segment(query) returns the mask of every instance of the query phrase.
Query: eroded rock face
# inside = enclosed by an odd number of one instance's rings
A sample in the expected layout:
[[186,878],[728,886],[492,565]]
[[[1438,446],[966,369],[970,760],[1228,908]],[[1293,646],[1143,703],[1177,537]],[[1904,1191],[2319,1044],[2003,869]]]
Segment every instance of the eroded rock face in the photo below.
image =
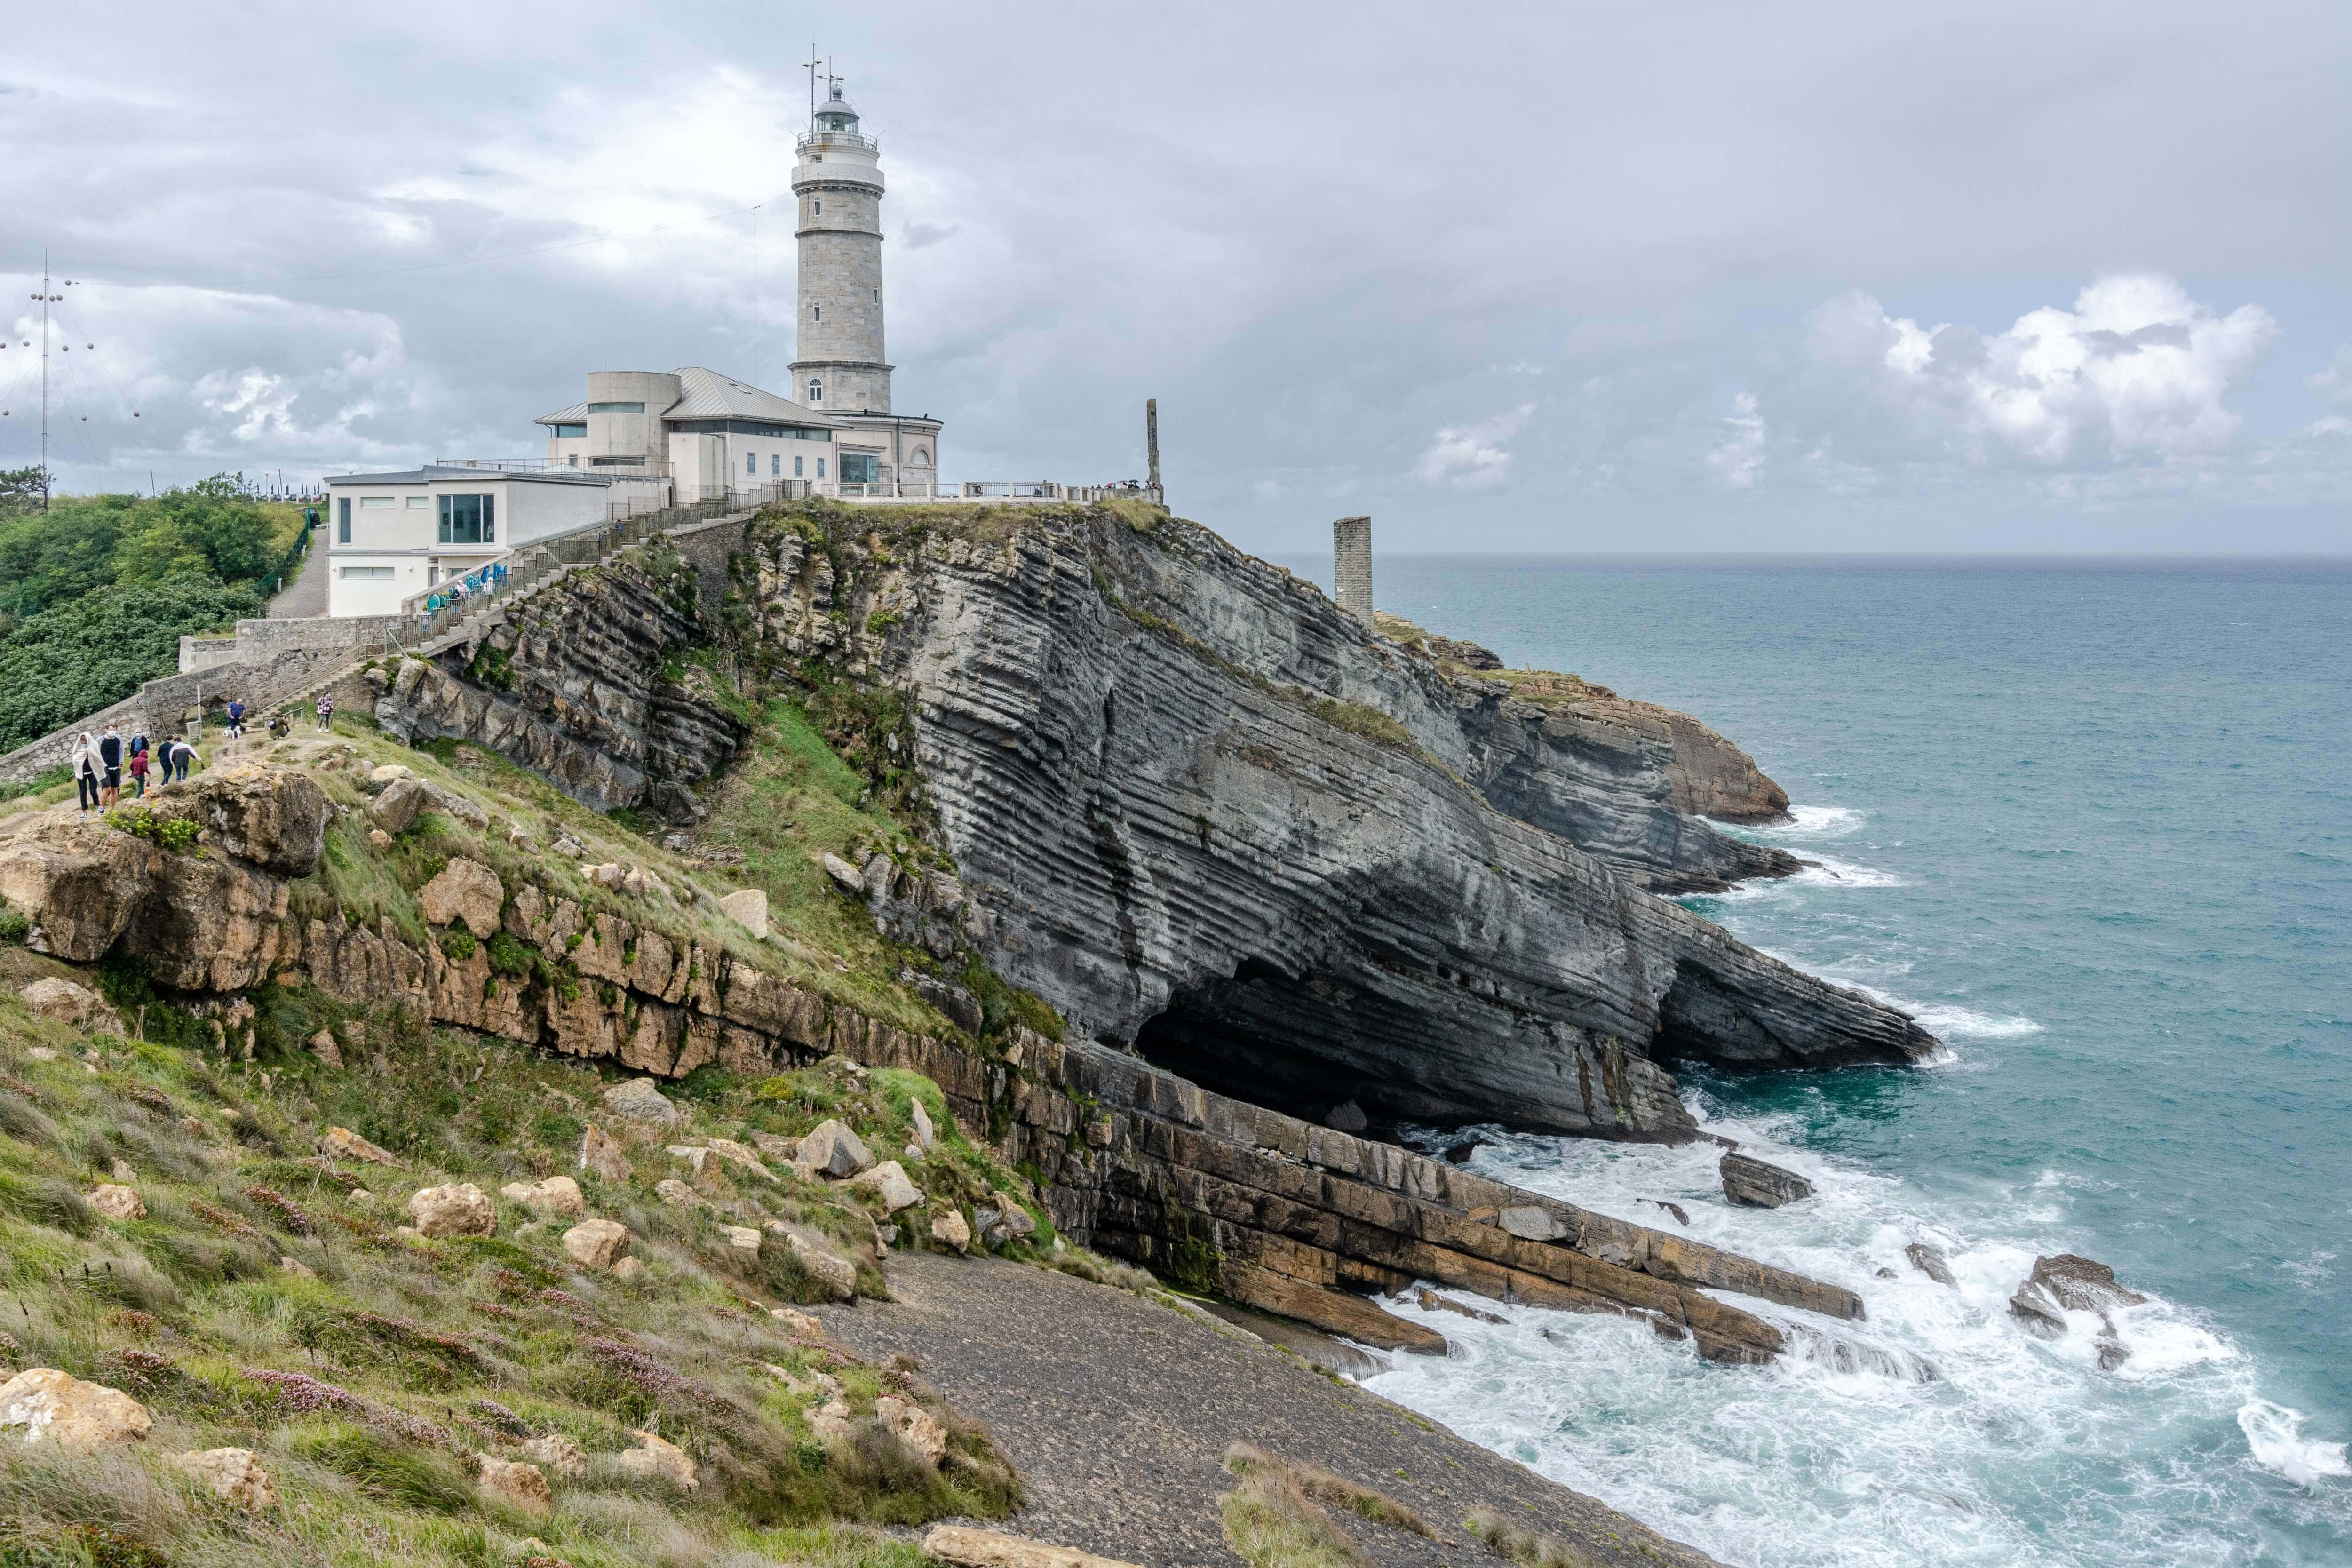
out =
[[[1107,513],[1025,516],[1011,539],[942,531],[908,561],[854,574],[793,533],[754,534],[759,637],[788,655],[824,654],[914,697],[914,753],[959,870],[960,926],[1004,975],[1044,994],[1085,1037],[1120,1039],[1202,1084],[1310,1115],[1350,1099],[1376,1119],[1481,1121],[1623,1138],[1680,1141],[1695,1131],[1663,1061],[1680,1055],[1759,1067],[1911,1061],[1933,1043],[1902,1015],[1755,953],[1697,916],[1635,891],[1636,882],[1694,885],[1787,866],[1716,832],[1670,801],[1673,739],[1531,702],[1371,635],[1307,585],[1181,521],[1140,531]],[[834,878],[873,907],[873,868]],[[856,634],[886,607],[900,619],[887,638]]]
[[478,939],[486,940],[499,931],[505,892],[497,873],[488,867],[462,857],[451,858],[442,870],[417,890],[418,907],[426,922],[438,926],[460,921]]
[[48,813],[24,813],[0,832],[0,897],[33,920],[26,946],[72,963],[95,963],[123,934],[144,904],[164,854],[143,841],[89,819],[59,817]]
[[154,798],[153,808],[159,816],[178,816],[211,831],[226,854],[282,877],[301,878],[314,873],[322,858],[331,805],[318,784],[302,771],[252,763],[205,773]]

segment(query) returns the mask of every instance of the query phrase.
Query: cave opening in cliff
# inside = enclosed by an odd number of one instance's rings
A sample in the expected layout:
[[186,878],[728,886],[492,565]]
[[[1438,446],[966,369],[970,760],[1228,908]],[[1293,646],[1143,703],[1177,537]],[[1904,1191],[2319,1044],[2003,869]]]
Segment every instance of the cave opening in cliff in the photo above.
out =
[[1353,1101],[1377,1123],[1403,1111],[1391,1092],[1392,1078],[1378,1069],[1379,1050],[1365,1037],[1361,993],[1331,976],[1311,973],[1294,976],[1269,961],[1244,960],[1229,979],[1212,978],[1178,989],[1164,1009],[1142,1024],[1134,1047],[1148,1061],[1222,1095],[1320,1123],[1338,1108]]

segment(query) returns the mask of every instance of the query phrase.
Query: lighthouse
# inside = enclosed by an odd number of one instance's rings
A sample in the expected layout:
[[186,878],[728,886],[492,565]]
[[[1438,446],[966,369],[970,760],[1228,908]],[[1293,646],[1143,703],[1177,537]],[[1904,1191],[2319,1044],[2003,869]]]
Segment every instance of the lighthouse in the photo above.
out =
[[841,481],[846,494],[929,495],[937,479],[939,420],[893,413],[892,366],[886,358],[882,207],[885,187],[877,140],[865,133],[838,77],[832,77],[800,141],[791,184],[797,203],[797,356],[791,367],[793,400],[850,425],[839,433]]

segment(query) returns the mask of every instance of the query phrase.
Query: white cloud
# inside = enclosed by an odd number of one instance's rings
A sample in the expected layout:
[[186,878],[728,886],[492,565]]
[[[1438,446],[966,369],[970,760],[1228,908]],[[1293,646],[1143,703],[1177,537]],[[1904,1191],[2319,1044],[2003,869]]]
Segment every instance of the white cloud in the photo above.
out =
[[1842,434],[1873,446],[1892,437],[1913,459],[1940,452],[1979,466],[2009,463],[2048,468],[2170,462],[2224,452],[2237,437],[2242,420],[2227,402],[2279,334],[2277,324],[2260,305],[2249,303],[2220,316],[2163,274],[2103,276],[2081,291],[2071,310],[2050,306],[2030,311],[1998,334],[1948,323],[1930,327],[1888,314],[1875,299],[1860,291],[1823,303],[1811,319],[1811,350],[1817,368],[1876,406],[1878,430],[1867,417]]
[[[2306,378],[2306,384],[2338,405],[2352,407],[2352,343],[2337,347],[2328,368]],[[2331,416],[2321,422],[2323,426],[2343,426],[2341,416]]]
[[1724,488],[1730,489],[1753,489],[1765,458],[1766,424],[1758,410],[1758,400],[1751,392],[1740,392],[1734,400],[1735,412],[1724,421],[1734,428],[1735,434],[1708,454],[1706,461]]
[[1498,485],[1507,479],[1513,457],[1505,443],[1517,435],[1533,413],[1536,405],[1529,403],[1472,426],[1441,429],[1415,465],[1415,475],[1432,484],[1449,482],[1460,488],[1482,488]]

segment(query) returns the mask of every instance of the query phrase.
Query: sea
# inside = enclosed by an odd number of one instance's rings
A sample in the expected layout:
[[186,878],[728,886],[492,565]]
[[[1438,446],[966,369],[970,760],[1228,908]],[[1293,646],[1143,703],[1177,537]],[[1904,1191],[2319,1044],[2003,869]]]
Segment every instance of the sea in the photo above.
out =
[[[1813,862],[1799,876],[1683,901],[1758,948],[1909,1010],[1948,1047],[1918,1068],[1679,1076],[1701,1126],[1808,1177],[1817,1195],[1776,1211],[1726,1205],[1711,1145],[1646,1148],[1481,1129],[1475,1170],[1630,1220],[1675,1228],[1659,1200],[1682,1206],[1692,1236],[1853,1289],[1868,1317],[1843,1325],[1727,1296],[1787,1330],[1792,1351],[1769,1369],[1718,1368],[1623,1320],[1506,1307],[1499,1326],[1402,1306],[1454,1342],[1447,1358],[1400,1357],[1369,1386],[1679,1540],[1745,1566],[2352,1564],[2352,561],[1874,557],[1642,558],[1381,555],[1376,602],[1432,629],[1488,645],[1510,665],[1558,669],[1696,714],[1745,748],[1791,795],[1792,824],[1733,830]],[[2101,1260],[2148,1300],[2112,1314],[2128,1359],[2101,1371],[2095,1316],[2072,1313],[2063,1339],[2032,1338],[2006,1308],[2037,1256],[2063,1251]],[[1913,1241],[1941,1249],[1958,1282],[1938,1285],[1906,1258]],[[1329,585],[1328,562],[1283,562]],[[1433,1148],[1458,1129],[1407,1130]]]

